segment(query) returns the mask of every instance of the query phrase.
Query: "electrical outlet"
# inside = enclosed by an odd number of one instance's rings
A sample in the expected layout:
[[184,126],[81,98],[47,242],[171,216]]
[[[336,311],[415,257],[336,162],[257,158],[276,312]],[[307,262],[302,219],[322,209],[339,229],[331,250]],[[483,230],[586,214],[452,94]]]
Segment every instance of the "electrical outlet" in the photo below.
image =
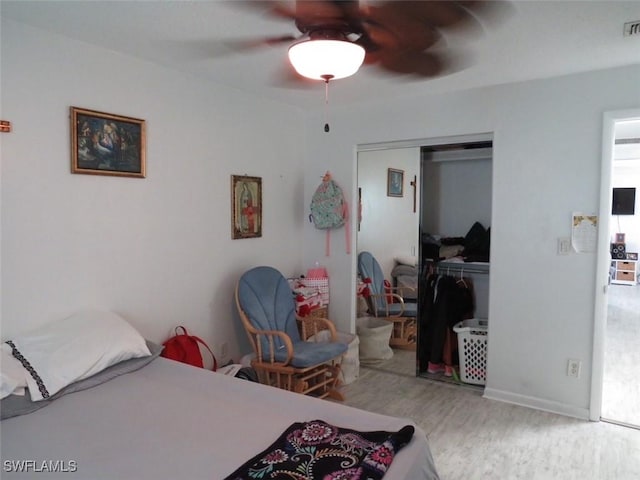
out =
[[571,377],[578,378],[580,377],[581,367],[581,361],[576,359],[569,359],[567,363],[567,376]]

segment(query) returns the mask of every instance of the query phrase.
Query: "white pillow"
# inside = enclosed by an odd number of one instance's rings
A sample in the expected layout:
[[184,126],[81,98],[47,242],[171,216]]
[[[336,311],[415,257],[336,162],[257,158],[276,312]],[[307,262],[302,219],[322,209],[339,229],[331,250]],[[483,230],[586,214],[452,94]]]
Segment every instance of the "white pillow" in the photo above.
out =
[[417,256],[405,255],[398,255],[394,257],[394,259],[398,264],[402,264],[411,266],[415,266],[418,265],[418,258]]
[[5,343],[0,347],[1,362],[0,367],[0,400],[12,394],[24,395],[24,390],[27,386],[26,378],[27,373],[21,363],[12,356],[10,346]]
[[85,310],[59,321],[52,322],[25,335],[16,337],[7,343],[13,350],[13,356],[19,360],[28,373],[26,379],[32,400],[37,401],[51,396],[69,384],[93,375],[110,366],[125,360],[152,355],[144,339],[137,331],[122,318],[113,312],[90,310]]

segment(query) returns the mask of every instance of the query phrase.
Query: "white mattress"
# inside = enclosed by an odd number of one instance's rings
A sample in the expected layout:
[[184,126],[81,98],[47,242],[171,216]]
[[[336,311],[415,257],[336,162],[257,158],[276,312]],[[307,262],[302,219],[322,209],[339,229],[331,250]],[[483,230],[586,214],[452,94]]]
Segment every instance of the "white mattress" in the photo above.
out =
[[[1,451],[3,464],[2,479],[27,478],[124,479],[199,479],[216,480],[223,479],[246,461],[266,448],[293,422],[320,419],[340,427],[362,430],[397,430],[407,424],[415,425],[416,431],[411,442],[398,453],[384,479],[389,480],[438,480],[424,431],[409,420],[379,415],[325,400],[319,400],[159,358],[142,369],[116,378],[94,388],[66,395],[48,406],[30,414],[3,420],[0,425]],[[22,460],[32,460],[39,469],[42,463],[60,461],[59,466],[77,466],[75,473],[10,472],[6,466]]]

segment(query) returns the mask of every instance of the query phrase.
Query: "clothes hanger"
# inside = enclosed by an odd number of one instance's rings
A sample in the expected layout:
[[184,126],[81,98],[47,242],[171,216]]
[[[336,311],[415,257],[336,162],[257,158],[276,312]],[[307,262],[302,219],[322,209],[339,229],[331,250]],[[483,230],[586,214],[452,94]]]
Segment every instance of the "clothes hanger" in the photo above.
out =
[[464,272],[464,267],[462,267],[460,271],[460,277],[456,283],[459,285],[462,284],[464,288],[468,288],[468,286],[463,276]]

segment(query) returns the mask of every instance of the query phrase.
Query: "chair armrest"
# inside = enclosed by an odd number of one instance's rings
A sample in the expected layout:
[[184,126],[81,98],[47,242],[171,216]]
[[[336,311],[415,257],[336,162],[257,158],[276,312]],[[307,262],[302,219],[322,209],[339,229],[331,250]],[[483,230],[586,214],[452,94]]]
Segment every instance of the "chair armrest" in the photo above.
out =
[[[398,315],[395,316],[401,317],[403,316],[405,305],[404,299],[400,295],[393,293],[392,292],[392,297],[397,300],[397,301],[393,303],[397,303],[401,304],[401,309]],[[388,303],[387,305],[387,311],[388,309]]]
[[[380,294],[370,294],[371,303],[373,311],[372,313],[376,316],[377,312],[375,298],[381,298],[383,299],[387,317],[402,317],[404,312],[404,302],[403,298],[399,295],[394,293],[384,293]],[[401,305],[400,311],[398,314],[392,315],[389,312],[389,303],[386,298],[390,296],[398,301],[394,303],[397,303]]]
[[[251,333],[256,337],[254,341],[257,349],[256,356],[256,361],[264,362],[265,353],[267,354],[269,359],[269,363],[274,364],[283,364],[285,365],[289,363],[293,357],[293,343],[288,335],[282,331],[272,330],[254,330]],[[283,362],[277,362],[275,359],[275,354],[276,350],[275,341],[275,337],[279,337],[282,341],[287,350],[287,359]],[[269,351],[265,352],[263,350],[262,343],[259,336],[263,336],[267,338]]]
[[296,315],[302,341],[308,341],[309,338],[313,336],[315,342],[320,341],[318,338],[318,333],[328,329],[330,335],[330,341],[333,342],[337,341],[337,332],[334,324],[329,319],[311,316],[303,317]]
[[397,292],[400,296],[404,296],[404,292],[410,292],[414,293],[418,290],[416,288],[407,286],[401,286],[397,287],[390,287],[391,293],[393,293]]

